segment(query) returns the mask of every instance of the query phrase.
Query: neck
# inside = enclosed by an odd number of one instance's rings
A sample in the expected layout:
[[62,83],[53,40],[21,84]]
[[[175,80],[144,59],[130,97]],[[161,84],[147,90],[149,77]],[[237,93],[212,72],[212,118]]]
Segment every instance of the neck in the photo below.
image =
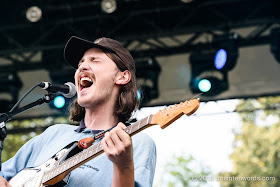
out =
[[104,130],[110,128],[114,126],[119,122],[117,116],[114,115],[114,108],[112,107],[107,107],[103,105],[104,106],[95,107],[94,109],[90,109],[86,108],[85,117],[84,121],[87,128],[94,130]]
[[119,87],[115,87],[113,90],[111,97],[105,98],[102,100],[100,100],[91,105],[91,107],[85,108],[85,116],[84,120],[85,124],[86,127],[92,130],[105,130],[110,128],[114,126],[119,122],[118,117],[114,115],[115,108],[115,104],[118,98],[119,91]]

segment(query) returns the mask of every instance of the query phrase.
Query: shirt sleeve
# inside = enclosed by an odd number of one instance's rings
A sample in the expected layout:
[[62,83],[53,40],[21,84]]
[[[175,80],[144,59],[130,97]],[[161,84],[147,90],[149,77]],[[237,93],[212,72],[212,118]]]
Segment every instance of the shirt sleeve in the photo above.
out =
[[133,141],[134,141],[133,145],[134,149],[134,160],[135,172],[134,170],[135,186],[138,187],[152,187],[156,164],[156,147],[154,141],[147,135],[143,133],[139,133],[133,137]]
[[29,161],[33,151],[34,151],[34,143],[38,138],[39,137],[34,137],[22,146],[18,151],[15,156],[11,158],[7,161],[2,164],[1,172],[1,176],[5,178],[7,180],[9,180],[14,176],[20,171],[25,168],[28,167]]
[[9,180],[24,168],[33,167],[37,157],[45,144],[47,140],[51,138],[48,134],[51,134],[47,131],[52,131],[53,127],[49,127],[49,128],[45,130],[45,132],[37,136],[36,136],[23,145],[17,152],[14,156],[2,164],[1,173],[0,171],[1,176],[5,178],[7,181]]

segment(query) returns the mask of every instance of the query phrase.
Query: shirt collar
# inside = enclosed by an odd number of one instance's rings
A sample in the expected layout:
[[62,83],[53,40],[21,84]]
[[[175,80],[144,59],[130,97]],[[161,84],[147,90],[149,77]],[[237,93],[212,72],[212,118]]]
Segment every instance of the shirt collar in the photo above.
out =
[[79,126],[76,130],[75,128],[75,131],[80,133],[81,131],[82,133],[82,129],[83,131],[86,127],[84,121],[84,117],[80,122]]
[[[84,121],[84,117],[80,122],[79,127],[76,129],[75,130],[76,132],[81,133],[86,127]],[[100,132],[104,130],[93,130],[91,131],[95,134]],[[125,123],[126,127],[127,126],[131,125],[129,123]],[[117,125],[113,126],[111,129],[110,127],[110,130],[116,126]]]
[[[85,122],[84,121],[84,117],[80,122],[79,127],[76,129],[74,130],[79,133],[81,133],[85,128],[86,130]],[[91,130],[93,134],[99,134],[97,133],[104,131],[102,130]],[[115,127],[115,126],[111,128],[110,129],[110,130]]]

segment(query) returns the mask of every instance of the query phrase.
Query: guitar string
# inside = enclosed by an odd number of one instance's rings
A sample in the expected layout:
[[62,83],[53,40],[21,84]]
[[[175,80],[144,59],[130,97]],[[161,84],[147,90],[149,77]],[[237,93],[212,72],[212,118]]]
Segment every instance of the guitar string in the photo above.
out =
[[[112,128],[105,130],[93,136],[94,140],[97,140],[103,138],[106,132],[110,131]],[[201,95],[204,93],[201,93],[196,95],[191,99],[189,100],[191,100],[195,98],[196,98],[199,100],[199,98],[197,98],[200,94]],[[172,106],[174,105],[167,107],[168,109],[170,107],[172,110]],[[186,103],[188,100],[185,100]],[[176,103],[175,106],[177,105]]]
[[[79,158],[79,154],[84,154],[85,156],[89,152],[87,148],[86,150],[87,153],[80,152],[64,161],[59,165],[57,166],[61,168],[65,165],[73,160],[75,156],[76,157]],[[139,126],[140,125],[142,121],[146,121],[149,116],[147,116],[139,121],[139,124],[137,129],[134,129],[132,128],[137,126],[137,122],[129,126],[125,129],[123,130],[129,129],[127,128],[133,129],[133,132],[135,132],[140,129]],[[92,149],[91,151],[100,147],[99,142],[97,145],[96,143],[93,147],[89,147],[89,149]],[[108,131],[108,129],[97,134],[98,135],[99,135]],[[168,110],[168,108],[171,108],[173,111],[172,106],[170,106],[165,108],[167,112]],[[46,172],[48,173],[54,173],[51,171],[55,169],[51,169]],[[155,117],[155,121],[156,120],[160,118],[160,116],[158,117],[153,115],[151,115]],[[183,105],[185,103],[179,103],[181,104],[177,104],[174,106]],[[148,123],[143,126],[141,124],[141,128],[142,128],[147,125],[148,125]],[[96,153],[99,152],[104,149],[100,149],[102,150],[96,150]],[[87,155],[87,159],[94,155],[91,155],[88,157],[88,155]],[[203,93],[196,95],[198,96],[202,94]],[[188,100],[184,101],[187,102],[187,101]],[[100,138],[99,136],[98,139]],[[160,111],[162,111],[161,109]],[[169,113],[165,113],[167,114]],[[56,169],[58,169],[57,167]],[[45,182],[47,182],[46,180]]]
[[[195,98],[199,100],[201,99],[196,97],[198,97],[199,96],[204,94],[202,93],[200,93],[196,95],[192,98],[189,100],[195,99]],[[187,100],[186,99],[186,101],[187,101]]]
[[[66,160],[62,161],[62,163],[55,168],[49,169],[51,170],[46,171],[46,175],[44,177],[44,183],[52,179],[60,174],[68,170],[65,170],[65,166],[67,166],[66,168],[70,169],[71,167],[75,166],[74,163],[78,163],[85,160],[91,158],[89,157],[93,156],[103,150],[100,146],[100,143],[98,143],[90,147],[84,151],[80,152],[75,155],[71,157]],[[143,122],[143,120],[147,118],[148,117],[146,117],[137,122],[139,123]],[[131,126],[127,127],[128,128],[133,128],[136,123]],[[90,154],[93,152],[95,152],[95,154]],[[86,158],[82,159],[84,155],[85,157]],[[75,162],[73,161],[76,160]]]
[[[149,116],[146,117],[142,119],[138,122],[135,123],[130,126],[129,126],[125,129],[124,130],[128,129],[129,127],[131,131],[131,129],[133,129],[133,133],[134,132],[140,129],[139,126],[140,124],[141,126],[142,129],[145,125],[148,125],[148,123],[143,126],[141,124],[144,120],[145,122]],[[107,129],[106,131],[102,131],[102,132],[96,135],[96,136],[100,136],[97,138],[101,138],[102,137],[101,134],[106,134],[104,133],[108,131]],[[168,114],[167,111],[168,113],[168,108],[172,108],[170,109],[173,110],[172,107],[172,106],[165,108],[166,110],[166,114]],[[158,117],[153,115],[155,118],[155,120],[157,120],[161,117],[159,115]],[[184,107],[184,103],[179,103],[181,104],[176,104],[177,106],[179,105],[183,105]],[[67,161],[70,160],[71,158],[71,157],[67,159]],[[136,128],[138,124],[138,128],[135,129],[135,126]],[[66,160],[63,162],[64,164],[66,161]],[[95,145],[97,145],[96,143]]]

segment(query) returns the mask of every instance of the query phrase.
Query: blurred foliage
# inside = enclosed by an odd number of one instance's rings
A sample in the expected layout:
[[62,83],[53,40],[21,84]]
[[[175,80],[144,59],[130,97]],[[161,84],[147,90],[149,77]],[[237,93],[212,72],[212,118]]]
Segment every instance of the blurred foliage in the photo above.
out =
[[[46,128],[51,125],[55,124],[64,123],[69,123],[68,119],[65,117],[47,117],[49,118],[40,119],[20,120],[21,121],[15,120],[14,120],[6,124],[7,128],[7,132],[8,134],[4,141],[4,148],[2,152],[2,162],[4,162],[13,156],[14,156],[17,151],[22,145],[35,136],[41,134],[44,130]],[[30,131],[26,133],[22,133],[19,131],[24,129],[30,129]],[[8,132],[13,130],[13,131],[17,130],[18,133],[14,133],[12,134]]]
[[[153,186],[164,186],[173,187],[184,186],[182,187],[191,186],[199,186],[207,182],[206,179],[207,176],[210,175],[210,169],[202,165],[196,160],[191,156],[186,156],[182,155],[184,156],[173,156],[173,157],[165,166],[161,179],[160,184],[156,184]],[[200,176],[206,177],[205,178],[205,180],[191,180],[195,178],[195,179],[199,177]]]
[[[238,180],[220,181],[222,186],[252,186],[256,187],[261,186],[280,186],[280,134],[279,109],[280,97],[264,97],[264,98],[241,100],[236,109],[240,114],[244,123],[241,131],[236,133],[234,144],[235,149],[231,156],[231,160],[233,161],[234,167],[232,172],[226,172],[218,174],[221,177],[240,177]],[[275,177],[270,179],[262,180],[262,177]],[[251,179],[247,178],[245,181],[244,177],[252,177]]]

